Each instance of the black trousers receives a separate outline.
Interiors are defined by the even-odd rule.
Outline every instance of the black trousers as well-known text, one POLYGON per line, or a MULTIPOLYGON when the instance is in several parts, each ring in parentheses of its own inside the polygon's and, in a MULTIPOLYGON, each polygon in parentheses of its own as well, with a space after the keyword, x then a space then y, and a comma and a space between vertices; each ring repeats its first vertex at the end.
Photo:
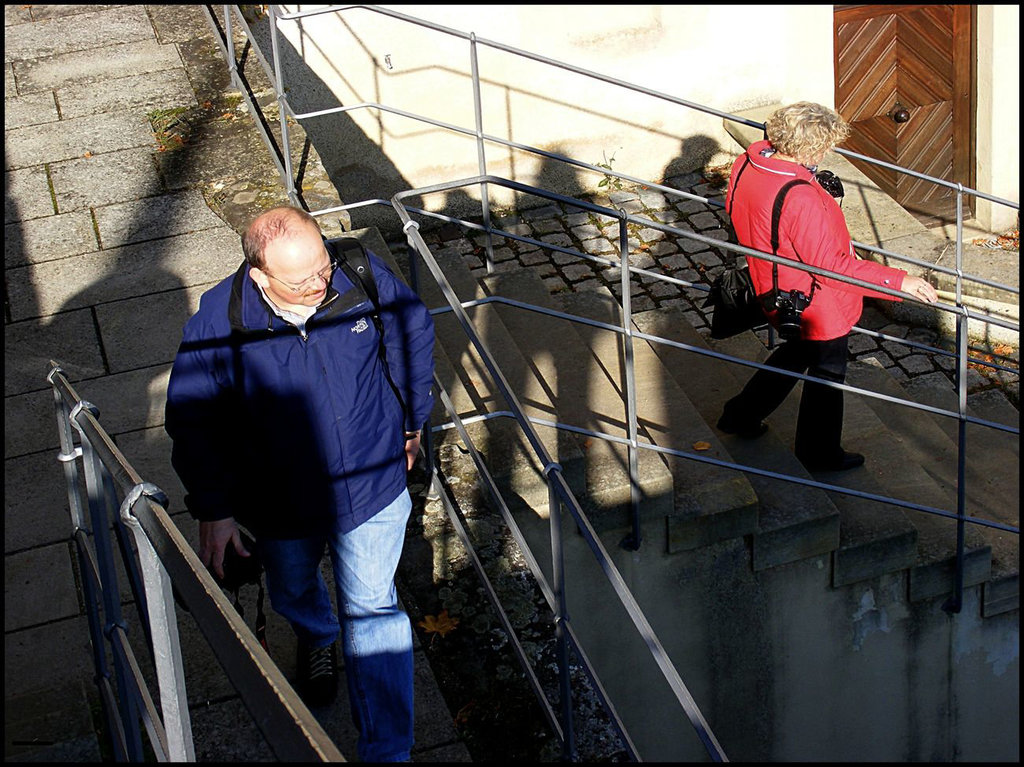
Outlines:
MULTIPOLYGON (((794 450, 799 459, 830 460, 842 457, 841 439, 844 409, 842 390, 809 381, 804 381, 798 417, 794 450)), ((848 361, 848 335, 826 341, 790 340, 777 347, 764 363, 769 366, 838 383, 844 383, 848 361)), ((726 403, 722 418, 731 424, 755 426, 773 412, 785 399, 800 379, 767 370, 758 370, 739 394, 726 403)))

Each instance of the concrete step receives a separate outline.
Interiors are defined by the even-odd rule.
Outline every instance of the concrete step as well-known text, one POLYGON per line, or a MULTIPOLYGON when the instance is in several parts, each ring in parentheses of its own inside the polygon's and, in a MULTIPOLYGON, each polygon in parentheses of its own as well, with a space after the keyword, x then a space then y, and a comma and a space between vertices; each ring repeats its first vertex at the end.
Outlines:
MULTIPOLYGON (((517 497, 543 517, 548 513, 549 497, 542 466, 524 433, 511 417, 499 417, 473 426, 468 433, 484 456, 497 483, 512 499, 517 497)), ((501 371, 528 416, 551 421, 557 420, 556 408, 542 370, 522 354, 492 305, 467 308, 467 315, 493 355, 501 371)), ((461 384, 460 400, 454 403, 460 412, 491 413, 510 409, 481 357, 452 313, 435 315, 436 339, 450 362, 451 379, 461 384)), ((585 496, 585 457, 575 435, 535 423, 535 429, 551 458, 559 464, 570 488, 579 500, 585 496)), ((435 256, 461 302, 485 297, 482 287, 457 254, 440 253, 435 256)), ((421 294, 429 309, 448 305, 434 279, 423 279, 421 294)))
MULTIPOLYGON (((1016 435, 973 424, 966 424, 965 507, 969 515, 1013 526, 1019 526, 1019 443, 1016 435)), ((943 501, 942 507, 955 512, 957 500, 957 420, 874 398, 865 398, 871 409, 892 428, 893 435, 923 468, 939 488, 943 501)), ((972 535, 981 537, 991 548, 991 572, 983 587, 983 615, 993 615, 1019 608, 1019 539, 1017 535, 978 525, 967 525, 972 535)), ((945 376, 935 374, 901 385, 888 372, 873 365, 858 364, 851 366, 849 382, 887 395, 953 411, 957 411, 957 396, 945 376)), ((1000 393, 992 391, 968 396, 968 414, 1017 427, 1020 413, 1000 393)))
MULTIPOLYGON (((748 477, 760 501, 759 524, 752 540, 755 571, 833 552, 833 578, 841 584, 907 567, 913 552, 910 525, 880 525, 877 513, 847 503, 845 498, 831 498, 820 489, 750 473, 748 477)), ((707 423, 715 424, 726 401, 734 396, 753 369, 661 343, 651 344, 707 423)), ((777 433, 771 430, 754 441, 723 433, 718 436, 736 461, 755 468, 810 479, 809 475, 777 433)), ((711 350, 706 340, 690 325, 680 311, 662 309, 635 314, 635 323, 640 331, 703 350, 711 350)))
MULTIPOLYGON (((908 452, 889 423, 880 419, 862 398, 847 392, 845 399, 844 442, 846 449, 863 453, 867 458, 865 466, 848 472, 815 472, 813 478, 838 486, 855 488, 857 484, 866 484, 869 480, 858 475, 869 474, 885 494, 898 499, 948 510, 948 503, 932 478, 908 452)), ((905 510, 905 515, 917 531, 916 557, 909 573, 909 594, 911 601, 951 594, 956 541, 955 522, 924 512, 905 510)), ((990 576, 991 549, 975 530, 968 530, 964 584, 971 585, 982 583, 990 576)), ((790 396, 767 420, 788 446, 793 444, 802 382, 798 382, 790 396)), ((746 359, 763 360, 769 353, 752 333, 744 333, 724 343, 716 343, 715 348, 746 359)), ((857 385, 854 375, 847 382, 857 385)), ((894 517, 899 509, 893 508, 894 517)))
MULTIPOLYGON (((667 551, 672 552, 692 549, 719 541, 751 534, 756 530, 758 499, 750 483, 741 472, 692 459, 665 454, 664 458, 671 470, 673 503, 666 515, 667 551)), ((633 346, 633 354, 639 435, 654 445, 728 462, 734 461, 728 449, 704 420, 662 362, 646 343, 636 342, 633 346)), ((602 374, 620 402, 626 387, 621 334, 579 323, 577 329, 589 357, 588 367, 602 374)), ((621 310, 615 298, 607 290, 556 295, 557 305, 566 313, 618 326, 621 322, 621 310)), ((618 413, 623 412, 624 406, 620 404, 618 413)))
MULTIPOLYGON (((621 439, 627 438, 625 401, 622 382, 618 372, 618 356, 614 349, 599 354, 589 346, 583 326, 560 318, 505 304, 494 304, 494 310, 515 341, 518 348, 544 382, 559 422, 590 431, 605 433, 621 439)), ((597 532, 619 531, 625 533, 631 529, 631 488, 628 451, 626 444, 580 434, 570 434, 585 454, 586 494, 579 499, 597 532)), ((638 450, 637 477, 640 494, 639 508, 643 517, 660 519, 671 515, 673 507, 673 477, 662 455, 650 450, 638 450)), ((481 280, 487 293, 557 310, 556 303, 543 283, 533 272, 522 270, 492 275, 481 280)))

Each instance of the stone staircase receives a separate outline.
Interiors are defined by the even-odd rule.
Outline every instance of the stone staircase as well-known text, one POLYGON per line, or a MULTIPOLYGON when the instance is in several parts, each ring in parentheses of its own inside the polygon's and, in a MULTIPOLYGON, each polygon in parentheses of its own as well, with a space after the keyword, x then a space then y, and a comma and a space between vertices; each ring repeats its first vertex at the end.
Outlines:
MULTIPOLYGON (((633 547, 628 457, 624 445, 585 432, 627 436, 620 333, 497 302, 466 309, 526 412, 532 418, 574 426, 578 431, 535 426, 611 558, 683 676, 704 691, 698 698, 726 725, 736 714, 734 694, 749 694, 740 680, 703 677, 738 668, 759 684, 804 686, 780 670, 790 653, 811 653, 819 684, 827 688, 854 674, 875 694, 894 696, 908 664, 948 680, 949 600, 954 594, 957 520, 844 492, 887 497, 956 514, 956 421, 884 399, 846 392, 844 444, 868 456, 864 467, 841 473, 808 473, 791 451, 800 386, 769 419, 770 431, 752 442, 713 429, 725 401, 736 393, 754 370, 713 354, 761 362, 768 352, 753 332, 713 343, 692 328, 680 310, 660 308, 634 314, 634 331, 667 339, 687 348, 633 338, 639 442, 685 454, 639 450, 640 547, 633 547), (873 630, 888 633, 906 619, 883 664, 893 664, 884 684, 856 653, 873 630), (852 627, 855 652, 843 647, 852 627), (767 474, 788 474, 795 482, 767 474)), ((674 717, 679 704, 656 688, 663 684, 642 641, 621 636, 633 631, 582 538, 563 515, 566 581, 574 624, 613 702, 644 700, 643 710, 626 712, 626 728, 650 745, 645 758, 699 758, 700 746, 666 745, 661 733, 691 729, 674 717)), ((514 421, 500 417, 468 427, 544 574, 552 574, 547 490, 541 468, 514 421)), ((964 624, 987 642, 1004 633, 1019 608, 1019 544, 1017 535, 969 523, 964 529, 964 624)), ((529 269, 474 275, 457 253, 442 250, 435 256, 462 302, 496 295, 613 326, 620 324, 620 304, 607 290, 551 293, 529 269)), ((1011 526, 1018 525, 1019 449, 1015 435, 967 426, 967 513, 1011 526)), ((457 411, 463 416, 507 410, 503 398, 452 314, 437 314, 437 372, 457 411)), ((852 362, 847 383, 884 395, 955 410, 955 396, 948 385, 900 384, 882 367, 852 362)), ((1009 401, 992 391, 970 398, 969 411, 989 421, 1016 425, 1020 417, 1009 401)), ((374 229, 354 233, 405 273, 374 229)), ((730 739, 757 754, 765 737, 737 730, 730 739)), ((444 306, 439 288, 428 277, 421 293, 430 308, 444 306)), ((438 434, 439 446, 460 447, 456 430, 438 434)), ((917 683, 926 697, 946 688, 917 683)), ((760 710, 776 710, 756 692, 760 710)), ((449 420, 438 406, 434 424, 449 420)), ((916 698, 904 703, 911 711, 922 703, 916 698)))
MULTIPOLYGON (((801 384, 769 419, 770 431, 753 442, 712 429, 725 401, 737 392, 754 368, 673 346, 634 339, 639 442, 688 453, 698 460, 647 450, 639 450, 640 509, 644 530, 663 528, 660 538, 642 544, 670 554, 749 535, 753 573, 820 555, 830 555, 834 589, 891 573, 907 572, 910 602, 951 595, 956 555, 956 520, 857 496, 700 461, 705 458, 956 512, 956 421, 881 399, 846 392, 845 446, 868 456, 865 468, 841 473, 808 473, 791 451, 801 384)), ((621 334, 506 304, 493 303, 469 308, 468 313, 529 416, 619 437, 627 437, 621 334)), ((536 430, 598 532, 617 545, 630 531, 630 488, 626 445, 539 424, 536 430)), ((607 291, 550 294, 539 278, 527 270, 496 273, 478 280, 455 253, 436 256, 461 301, 500 296, 607 324, 621 325, 619 302, 607 291)), ((968 425, 967 513, 1010 525, 1017 525, 1019 457, 1016 435, 968 425)), ((544 519, 547 515, 548 494, 539 464, 517 425, 507 417, 471 425, 470 432, 501 488, 544 519)), ((1016 609, 1019 603, 1018 537, 984 526, 965 525, 964 586, 982 586, 985 616, 1016 609)), ((461 416, 509 409, 476 352, 451 313, 437 316, 437 370, 461 416)), ((769 352, 752 332, 714 343, 694 330, 680 311, 661 309, 634 314, 635 330, 696 348, 762 362, 769 352)), ((946 385, 900 384, 882 368, 855 361, 847 382, 878 393, 956 410, 955 392, 946 385)), ((989 391, 971 398, 971 412, 1000 423, 1017 425, 1019 413, 999 392, 989 391)), ((376 229, 353 233, 400 269, 376 229)), ((430 277, 421 280, 424 299, 431 309, 447 304, 430 277)), ((438 407, 434 420, 446 420, 438 407)))

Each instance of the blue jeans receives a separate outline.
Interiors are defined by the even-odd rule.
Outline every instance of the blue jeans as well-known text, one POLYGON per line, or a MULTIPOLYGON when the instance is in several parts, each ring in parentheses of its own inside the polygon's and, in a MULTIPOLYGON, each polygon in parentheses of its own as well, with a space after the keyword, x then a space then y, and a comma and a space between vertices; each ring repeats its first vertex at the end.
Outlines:
POLYGON ((353 719, 358 730, 358 756, 361 762, 407 761, 413 742, 413 682, 412 633, 409 619, 398 605, 394 576, 402 550, 406 526, 412 504, 407 489, 390 504, 350 533, 294 540, 261 540, 259 544, 266 568, 267 591, 274 609, 290 622, 301 643, 315 647, 330 645, 341 633, 343 658, 353 719), (320 568, 325 548, 329 548, 341 621, 335 616, 320 568))

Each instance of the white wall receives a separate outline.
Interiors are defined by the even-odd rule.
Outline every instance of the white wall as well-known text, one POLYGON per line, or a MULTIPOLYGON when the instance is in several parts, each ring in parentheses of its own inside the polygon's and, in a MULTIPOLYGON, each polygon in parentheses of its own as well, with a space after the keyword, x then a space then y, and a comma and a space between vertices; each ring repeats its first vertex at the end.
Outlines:
MULTIPOLYGON (((783 101, 805 99, 833 103, 832 6, 568 5, 507 5, 405 5, 384 7, 510 46, 725 113, 783 101)), ((707 161, 725 162, 740 149, 724 130, 721 115, 711 115, 478 44, 485 134, 569 156, 596 165, 610 160, 617 171, 647 179, 697 168, 707 161)), ((281 29, 319 77, 342 103, 377 102, 474 130, 469 41, 400 22, 366 9, 282 23, 281 29)), ((351 115, 360 128, 386 155, 409 184, 416 187, 479 173, 474 141, 401 116, 368 109, 351 115)), ((542 159, 492 144, 487 149, 487 171, 529 184, 552 181, 542 159)), ((591 188, 603 176, 589 173, 561 182, 591 188)))
MULTIPOLYGON (((1019 5, 978 5, 977 16, 978 55, 977 60, 977 173, 976 188, 1001 198, 1019 202, 1019 66, 1019 5)), ((1018 224, 1019 211, 980 199, 977 206, 976 216, 981 226, 992 231, 1000 232, 1018 224)))
MULTIPOLYGON (((458 34, 446 34, 360 7, 281 23, 281 31, 309 67, 284 67, 294 107, 303 111, 374 102, 465 129, 466 135, 372 107, 349 112, 322 131, 338 146, 336 182, 345 202, 372 197, 388 198, 396 192, 480 174, 471 76, 470 33, 477 37, 484 135, 538 148, 594 165, 609 163, 617 171, 650 181, 727 161, 740 149, 723 128, 722 118, 608 82, 621 80, 655 93, 731 115, 758 106, 806 99, 834 105, 832 5, 474 5, 395 5, 382 7, 439 25, 458 34), (595 73, 597 78, 571 72, 489 46, 492 41, 595 73)), ((1019 5, 977 6, 977 188, 1005 199, 1019 200, 1019 5)), ((592 189, 604 178, 599 172, 566 170, 536 155, 486 142, 486 172, 569 194, 592 189)), ((976 216, 981 226, 1000 232, 1016 223, 1017 211, 980 200, 976 216)), ((421 205, 432 210, 479 198, 479 190, 467 187, 465 195, 431 195, 421 205)), ((491 202, 508 203, 512 197, 491 186, 491 202)), ((316 145, 331 171, 330 146, 316 145)))

